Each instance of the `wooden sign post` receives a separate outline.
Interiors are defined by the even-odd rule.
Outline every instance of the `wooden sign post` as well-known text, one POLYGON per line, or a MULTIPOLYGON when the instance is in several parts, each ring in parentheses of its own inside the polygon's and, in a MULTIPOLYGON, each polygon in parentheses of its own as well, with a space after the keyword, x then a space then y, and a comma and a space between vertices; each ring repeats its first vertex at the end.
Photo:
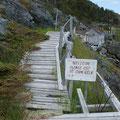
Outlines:
MULTIPOLYGON (((97 60, 85 59, 79 59, 67 58, 66 61, 65 77, 65 79, 72 81, 76 80, 79 81, 77 80, 81 81, 85 81, 85 92, 84 96, 86 101, 87 101, 87 84, 88 80, 90 82, 95 82, 96 80, 97 63, 97 60)), ((71 83, 73 84, 73 82, 71 82, 70 81, 70 86, 71 88, 69 88, 69 94, 71 99, 72 97, 72 90, 70 89, 74 87, 72 85, 71 87, 71 83)))

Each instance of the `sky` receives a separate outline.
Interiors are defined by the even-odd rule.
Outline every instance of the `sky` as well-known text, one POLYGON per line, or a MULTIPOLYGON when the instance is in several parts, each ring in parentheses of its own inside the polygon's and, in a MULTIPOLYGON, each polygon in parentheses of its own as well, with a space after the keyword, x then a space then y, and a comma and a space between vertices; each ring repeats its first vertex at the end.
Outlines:
POLYGON ((115 12, 120 14, 120 0, 89 0, 101 7, 109 9, 114 11, 115 12))

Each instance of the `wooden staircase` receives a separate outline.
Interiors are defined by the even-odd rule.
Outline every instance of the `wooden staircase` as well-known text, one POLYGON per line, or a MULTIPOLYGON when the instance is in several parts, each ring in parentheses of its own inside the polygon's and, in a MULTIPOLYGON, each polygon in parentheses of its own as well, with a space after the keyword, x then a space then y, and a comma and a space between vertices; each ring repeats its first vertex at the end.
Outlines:
POLYGON ((59 43, 59 37, 60 33, 58 32, 49 32, 46 34, 50 36, 50 39, 43 42, 37 44, 36 46, 42 47, 40 48, 42 49, 35 51, 31 52, 27 58, 27 62, 24 64, 30 64, 30 66, 26 69, 31 71, 31 73, 29 75, 32 77, 33 81, 29 83, 26 83, 25 85, 29 90, 30 88, 30 93, 32 94, 32 98, 30 103, 27 104, 27 108, 41 110, 45 111, 43 112, 46 113, 63 113, 63 111, 70 111, 70 101, 69 99, 67 90, 59 90, 58 87, 57 75, 56 56, 56 47, 59 43))

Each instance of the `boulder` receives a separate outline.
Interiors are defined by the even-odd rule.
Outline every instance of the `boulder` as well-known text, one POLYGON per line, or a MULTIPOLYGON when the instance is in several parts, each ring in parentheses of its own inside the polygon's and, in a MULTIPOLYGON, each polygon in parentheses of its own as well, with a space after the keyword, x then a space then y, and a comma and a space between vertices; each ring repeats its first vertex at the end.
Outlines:
POLYGON ((0 36, 2 36, 7 35, 5 34, 9 31, 6 29, 7 23, 8 25, 8 20, 3 18, 0 14, 0 36))
POLYGON ((11 20, 13 20, 25 26, 29 27, 33 29, 35 29, 35 24, 33 20, 33 18, 27 10, 25 6, 20 3, 19 0, 5 0, 7 1, 3 1, 2 4, 6 9, 5 12, 6 16, 11 20))
POLYGON ((53 17, 48 10, 46 10, 44 6, 42 4, 35 2, 30 2, 31 8, 30 13, 34 19, 35 22, 39 25, 43 27, 53 27, 53 22, 54 24, 53 17))
POLYGON ((117 58, 118 59, 120 60, 120 42, 119 44, 117 43, 112 43, 108 45, 106 45, 107 52, 112 55, 115 55, 117 58))

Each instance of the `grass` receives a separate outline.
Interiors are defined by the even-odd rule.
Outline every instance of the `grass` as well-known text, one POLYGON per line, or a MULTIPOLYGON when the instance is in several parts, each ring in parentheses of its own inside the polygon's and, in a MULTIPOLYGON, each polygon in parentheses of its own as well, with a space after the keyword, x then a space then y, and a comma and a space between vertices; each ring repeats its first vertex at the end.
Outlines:
POLYGON ((49 38, 49 36, 40 33, 40 32, 32 30, 17 23, 13 22, 9 22, 8 26, 7 27, 11 33, 6 33, 8 34, 4 37, 1 37, 0 40, 5 42, 0 42, 1 47, 2 45, 0 52, 0 120, 24 120, 25 115, 24 110, 24 106, 21 106, 20 108, 20 104, 24 105, 29 99, 29 94, 28 96, 20 94, 22 93, 26 91, 27 90, 23 87, 24 83, 31 81, 31 79, 27 74, 30 72, 21 70, 19 64, 20 61, 23 57, 26 51, 31 51, 40 49, 40 48, 35 46, 34 44, 45 40, 49 38))
POLYGON ((59 31, 59 29, 56 29, 56 30, 52 28, 43 28, 39 26, 37 26, 37 32, 44 34, 45 34, 49 31, 59 31))
POLYGON ((116 34, 115 38, 115 42, 120 42, 120 30, 116 28, 115 34, 116 34))

